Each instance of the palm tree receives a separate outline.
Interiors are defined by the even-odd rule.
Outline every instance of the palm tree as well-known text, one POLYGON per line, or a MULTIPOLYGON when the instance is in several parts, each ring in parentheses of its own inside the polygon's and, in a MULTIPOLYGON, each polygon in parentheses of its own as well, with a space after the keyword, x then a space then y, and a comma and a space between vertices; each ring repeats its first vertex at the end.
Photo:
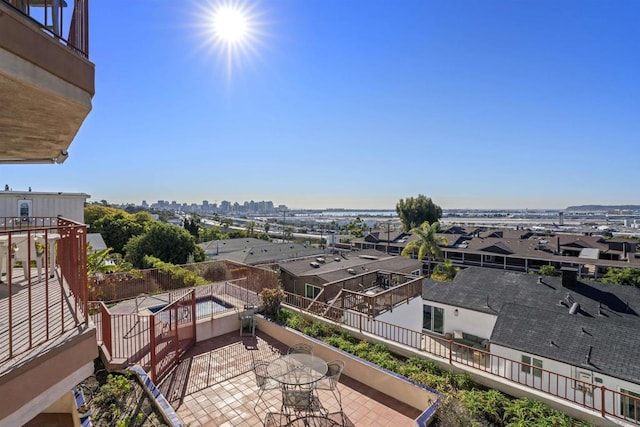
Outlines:
POLYGON ((411 257, 417 252, 418 258, 419 260, 423 260, 426 255, 428 259, 428 276, 431 276, 431 259, 440 257, 440 251, 438 243, 446 243, 446 239, 443 237, 440 238, 436 236, 439 226, 439 222, 434 222, 430 225, 428 221, 424 221, 421 226, 411 229, 410 232, 418 238, 410 242, 405 246, 401 253, 402 256, 411 257))

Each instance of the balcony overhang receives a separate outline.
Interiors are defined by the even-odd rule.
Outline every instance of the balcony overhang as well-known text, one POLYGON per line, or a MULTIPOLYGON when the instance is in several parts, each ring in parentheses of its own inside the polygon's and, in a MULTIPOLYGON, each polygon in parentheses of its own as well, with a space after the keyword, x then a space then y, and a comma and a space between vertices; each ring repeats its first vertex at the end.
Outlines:
POLYGON ((68 148, 91 109, 91 102, 94 92, 94 65, 76 51, 44 31, 39 25, 17 11, 0 2, 0 163, 61 163, 66 159, 68 148))
POLYGON ((56 347, 44 349, 35 356, 23 361, 20 366, 0 376, 0 395, 12 397, 0 403, 0 425, 22 425, 34 417, 60 398, 64 394, 93 373, 93 362, 97 355, 97 349, 94 326, 68 335, 65 340, 56 347))

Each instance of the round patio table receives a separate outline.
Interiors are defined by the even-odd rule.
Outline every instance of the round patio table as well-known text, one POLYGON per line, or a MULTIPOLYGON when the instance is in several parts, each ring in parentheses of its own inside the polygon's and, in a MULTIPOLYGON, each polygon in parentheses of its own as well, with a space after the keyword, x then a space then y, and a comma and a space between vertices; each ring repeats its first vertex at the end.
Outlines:
POLYGON ((323 378, 326 374, 328 369, 327 363, 320 357, 309 354, 296 353, 283 356, 271 362, 267 367, 267 374, 274 380, 286 386, 299 386, 312 384, 323 378))

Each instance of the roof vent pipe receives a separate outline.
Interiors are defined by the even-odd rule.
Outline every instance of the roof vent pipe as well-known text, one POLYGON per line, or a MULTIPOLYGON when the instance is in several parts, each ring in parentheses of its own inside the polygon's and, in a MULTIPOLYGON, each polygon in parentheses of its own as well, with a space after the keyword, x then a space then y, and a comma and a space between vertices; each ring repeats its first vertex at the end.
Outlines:
POLYGON ((575 302, 574 302, 571 307, 569 311, 569 314, 575 314, 580 310, 580 306, 579 303, 575 302))

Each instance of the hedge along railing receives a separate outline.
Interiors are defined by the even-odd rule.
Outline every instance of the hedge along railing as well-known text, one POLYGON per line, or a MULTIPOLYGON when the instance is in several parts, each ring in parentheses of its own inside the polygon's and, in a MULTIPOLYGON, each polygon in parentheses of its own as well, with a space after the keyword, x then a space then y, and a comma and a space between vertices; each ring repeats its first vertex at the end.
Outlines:
MULTIPOLYGON (((184 281, 182 277, 173 277, 162 270, 157 268, 153 268, 130 272, 125 272, 97 275, 89 279, 89 299, 95 301, 113 302, 136 297, 141 294, 153 294, 180 289, 186 289, 196 284, 184 281)), ((189 271, 205 279, 206 282, 218 282, 242 280, 235 283, 239 287, 243 288, 250 292, 258 293, 265 287, 272 288, 278 285, 278 276, 275 272, 251 266, 225 261, 208 261, 206 262, 182 265, 175 267, 189 271)))
POLYGON ((492 376, 502 378, 523 386, 536 390, 567 401, 598 413, 603 417, 609 416, 640 425, 640 398, 609 389, 604 386, 583 381, 529 364, 490 353, 486 351, 422 332, 416 331, 376 319, 360 312, 331 306, 317 301, 313 302, 314 311, 305 310, 313 300, 298 295, 285 292, 283 304, 291 306, 314 315, 318 313, 333 313, 326 319, 352 328, 363 334, 367 334, 394 342, 434 356, 452 365, 468 367, 492 376), (622 407, 622 411, 615 410, 622 407))

